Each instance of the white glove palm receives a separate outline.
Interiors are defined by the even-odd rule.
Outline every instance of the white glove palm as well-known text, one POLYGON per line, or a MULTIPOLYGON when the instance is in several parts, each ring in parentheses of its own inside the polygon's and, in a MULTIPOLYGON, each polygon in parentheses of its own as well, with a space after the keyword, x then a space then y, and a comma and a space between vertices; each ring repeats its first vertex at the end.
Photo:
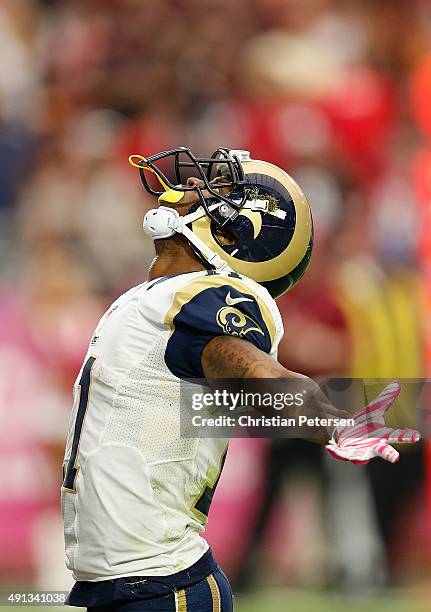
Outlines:
POLYGON ((384 415, 400 393, 400 386, 398 381, 393 381, 370 403, 354 415, 355 425, 350 427, 340 427, 335 430, 330 441, 326 446, 327 452, 336 459, 362 464, 368 463, 372 459, 379 456, 393 464, 399 460, 399 453, 389 444, 394 443, 415 443, 421 438, 418 431, 411 429, 392 429, 385 424, 384 415))

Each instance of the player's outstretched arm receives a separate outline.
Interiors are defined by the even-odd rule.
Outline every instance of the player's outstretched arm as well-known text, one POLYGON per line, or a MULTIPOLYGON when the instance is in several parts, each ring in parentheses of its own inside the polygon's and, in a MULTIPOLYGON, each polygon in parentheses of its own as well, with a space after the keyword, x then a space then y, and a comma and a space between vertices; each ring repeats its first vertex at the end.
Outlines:
MULTIPOLYGON (((205 347, 202 354, 202 369, 210 384, 221 378, 256 378, 260 379, 280 378, 301 379, 307 390, 308 399, 302 409, 307 415, 325 417, 345 418, 352 415, 337 409, 331 404, 315 382, 303 375, 287 370, 274 359, 247 341, 232 336, 220 336, 212 339, 205 347)), ((390 443, 415 443, 421 438, 419 432, 411 429, 393 429, 385 425, 384 416, 400 392, 399 382, 395 381, 390 384, 369 404, 354 415, 355 426, 339 427, 323 433, 322 437, 315 441, 325 444, 328 453, 336 459, 358 463, 366 463, 377 456, 393 463, 399 459, 399 454, 390 443)))
POLYGON ((224 335, 215 337, 207 343, 203 351, 201 361, 204 374, 208 380, 223 378, 308 378, 303 375, 289 371, 273 358, 249 342, 237 337, 224 335))
MULTIPOLYGON (((301 383, 301 390, 306 389, 306 396, 304 404, 301 408, 301 413, 310 418, 331 419, 337 418, 344 419, 351 417, 349 413, 339 410, 333 406, 322 392, 316 382, 304 375, 284 368, 278 361, 249 342, 240 338, 226 335, 213 338, 205 347, 202 353, 201 361, 204 374, 210 385, 217 388, 217 380, 233 378, 238 379, 262 379, 263 386, 271 378, 296 380, 301 383)), ((327 429, 324 425, 319 432, 319 436, 311 438, 315 442, 325 444, 332 438, 333 426, 327 429)), ((293 406, 286 409, 283 416, 288 417, 297 417, 298 408, 293 406)), ((263 414, 270 414, 270 408, 262 406, 260 410, 263 414)), ((303 429, 304 434, 299 430, 298 437, 310 438, 303 429)), ((266 389, 262 389, 263 394, 266 389)))

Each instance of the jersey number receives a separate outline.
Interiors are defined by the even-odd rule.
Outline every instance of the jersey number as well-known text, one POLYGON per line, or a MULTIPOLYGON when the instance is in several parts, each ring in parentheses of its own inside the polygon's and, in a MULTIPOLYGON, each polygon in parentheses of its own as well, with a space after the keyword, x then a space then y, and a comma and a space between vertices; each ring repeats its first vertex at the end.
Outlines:
POLYGON ((79 470, 79 466, 77 462, 78 453, 82 430, 83 425, 88 404, 91 376, 91 370, 96 359, 95 357, 89 357, 83 368, 79 384, 80 390, 80 398, 75 421, 71 454, 67 463, 64 467, 64 472, 63 489, 76 494, 75 480, 79 470))
POLYGON ((221 459, 218 473, 214 481, 212 482, 205 481, 203 488, 201 492, 195 501, 192 507, 193 511, 203 523, 207 523, 209 511, 215 491, 221 476, 227 453, 227 447, 221 459))

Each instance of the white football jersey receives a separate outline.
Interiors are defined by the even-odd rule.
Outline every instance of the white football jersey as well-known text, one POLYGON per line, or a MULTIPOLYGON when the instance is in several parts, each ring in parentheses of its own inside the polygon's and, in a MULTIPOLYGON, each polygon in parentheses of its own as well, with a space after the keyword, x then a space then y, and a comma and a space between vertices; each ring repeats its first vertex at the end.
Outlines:
POLYGON ((67 566, 78 581, 97 581, 132 575, 170 575, 191 566, 207 551, 208 545, 202 537, 212 496, 220 474, 228 442, 222 438, 184 437, 180 435, 180 382, 182 378, 203 378, 200 360, 203 348, 213 336, 228 334, 242 337, 274 356, 283 333, 281 318, 275 302, 263 287, 234 273, 223 274, 204 271, 156 279, 131 289, 115 301, 99 322, 92 338, 82 367, 74 387, 74 401, 64 461, 64 477, 62 499, 67 566))

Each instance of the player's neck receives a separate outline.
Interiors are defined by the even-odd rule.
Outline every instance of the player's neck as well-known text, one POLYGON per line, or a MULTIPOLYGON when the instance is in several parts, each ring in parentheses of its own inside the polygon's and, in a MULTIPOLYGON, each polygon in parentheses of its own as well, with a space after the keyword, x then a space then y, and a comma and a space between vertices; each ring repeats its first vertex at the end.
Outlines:
POLYGON ((173 258, 162 255, 156 255, 149 269, 148 280, 154 280, 154 279, 170 275, 176 275, 205 270, 205 268, 196 258, 180 257, 173 258))
POLYGON ((150 267, 148 275, 148 280, 153 280, 165 276, 183 274, 193 272, 202 271, 206 269, 202 263, 197 258, 191 249, 186 243, 177 241, 171 241, 172 239, 166 240, 159 240, 155 242, 156 250, 156 255, 150 267))

